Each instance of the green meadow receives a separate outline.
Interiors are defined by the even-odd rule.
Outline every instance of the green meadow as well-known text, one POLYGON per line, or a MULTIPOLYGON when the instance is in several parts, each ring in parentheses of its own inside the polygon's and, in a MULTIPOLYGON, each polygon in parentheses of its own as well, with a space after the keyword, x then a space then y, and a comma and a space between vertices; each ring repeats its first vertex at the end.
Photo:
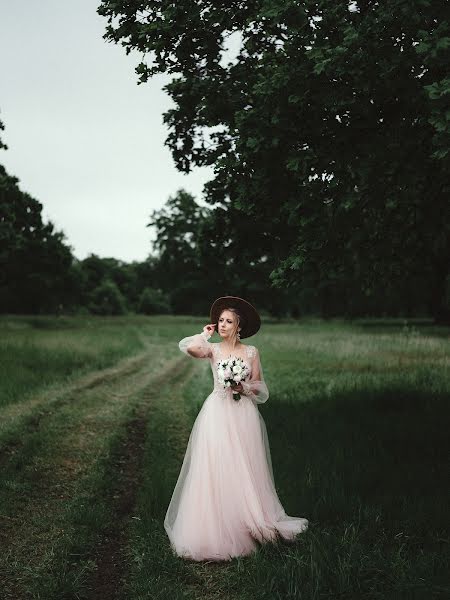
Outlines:
POLYGON ((419 321, 385 320, 334 320, 264 321, 261 331, 248 342, 258 347, 271 398, 259 408, 267 426, 278 495, 288 515, 308 517, 311 526, 292 543, 280 542, 261 546, 256 554, 223 563, 185 561, 172 553, 162 524, 195 418, 210 390, 212 379, 209 362, 184 356, 178 349, 178 340, 200 331, 205 323, 197 317, 0 317, 0 589, 1 600, 122 599, 286 600, 347 599, 407 600, 448 597, 448 499, 446 476, 448 449, 450 378, 450 329, 419 321))

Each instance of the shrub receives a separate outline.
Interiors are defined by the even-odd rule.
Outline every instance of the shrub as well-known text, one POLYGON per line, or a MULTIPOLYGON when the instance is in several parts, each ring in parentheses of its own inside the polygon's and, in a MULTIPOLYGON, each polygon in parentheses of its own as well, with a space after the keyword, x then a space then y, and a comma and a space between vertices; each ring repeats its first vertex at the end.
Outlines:
POLYGON ((92 299, 89 305, 89 308, 92 313, 99 315, 121 315, 126 313, 126 301, 116 284, 110 280, 103 280, 94 290, 92 294, 92 299))
POLYGON ((170 306, 168 298, 161 290, 148 287, 146 287, 141 294, 138 305, 138 312, 149 315, 152 314, 166 314, 170 312, 170 306))

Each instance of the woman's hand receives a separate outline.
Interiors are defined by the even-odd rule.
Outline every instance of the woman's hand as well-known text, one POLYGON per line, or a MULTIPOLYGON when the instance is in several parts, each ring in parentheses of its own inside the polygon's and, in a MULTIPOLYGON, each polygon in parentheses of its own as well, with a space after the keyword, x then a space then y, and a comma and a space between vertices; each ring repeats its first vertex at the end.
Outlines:
POLYGON ((208 324, 203 328, 203 332, 207 335, 210 336, 214 333, 216 325, 217 324, 208 324))

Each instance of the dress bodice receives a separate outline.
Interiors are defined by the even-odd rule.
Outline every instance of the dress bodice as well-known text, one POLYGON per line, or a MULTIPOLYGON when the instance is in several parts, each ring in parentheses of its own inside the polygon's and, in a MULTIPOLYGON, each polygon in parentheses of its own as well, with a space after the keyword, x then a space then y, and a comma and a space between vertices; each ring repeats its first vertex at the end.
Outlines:
MULTIPOLYGON (((244 356, 234 355, 233 353, 232 357, 241 358, 249 364, 250 367, 251 361, 255 354, 256 350, 255 346, 247 345, 243 345, 245 350, 244 351, 244 356)), ((213 357, 215 364, 219 360, 230 357, 230 354, 227 355, 222 353, 220 346, 220 342, 216 343, 210 343, 213 348, 213 357)))
MULTIPOLYGON (((223 385, 218 380, 217 363, 221 360, 228 358, 230 354, 227 355, 222 353, 220 346, 220 342, 216 343, 211 343, 212 349, 211 366, 214 379, 214 391, 219 391, 225 394, 229 394, 229 390, 224 389, 223 385)), ((248 366, 250 373, 250 379, 252 375, 252 360, 255 354, 256 350, 254 346, 244 345, 244 356, 240 356, 232 354, 230 355, 237 358, 241 358, 248 366)))
MULTIPOLYGON (((210 363, 213 374, 214 386, 214 392, 225 392, 229 398, 230 388, 224 389, 223 384, 219 382, 218 369, 218 362, 229 357, 221 348, 221 343, 210 343, 204 333, 203 333, 183 338, 179 343, 180 350, 191 357, 203 359, 207 359, 210 363)), ((244 395, 252 399, 253 402, 260 404, 266 402, 269 397, 269 392, 265 382, 258 350, 255 346, 242 344, 243 350, 242 355, 234 354, 233 358, 239 358, 248 364, 249 372, 249 376, 241 382, 244 391, 244 395)))

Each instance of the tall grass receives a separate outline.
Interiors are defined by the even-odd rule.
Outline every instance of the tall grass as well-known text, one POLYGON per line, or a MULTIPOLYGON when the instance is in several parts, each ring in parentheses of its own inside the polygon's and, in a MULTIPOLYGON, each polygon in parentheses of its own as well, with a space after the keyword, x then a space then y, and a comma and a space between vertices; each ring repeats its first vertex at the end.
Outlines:
POLYGON ((442 329, 423 328, 383 326, 379 329, 362 324, 309 322, 304 324, 267 325, 250 343, 258 345, 271 398, 259 409, 267 425, 278 493, 288 515, 308 517, 311 527, 293 544, 282 542, 261 546, 257 554, 220 565, 198 564, 173 557, 161 523, 181 465, 182 454, 176 453, 164 436, 164 424, 173 421, 169 410, 175 401, 187 412, 191 425, 212 385, 208 364, 201 360, 179 398, 166 396, 152 416, 155 432, 149 437, 145 471, 148 475, 142 491, 139 520, 135 523, 130 545, 134 566, 129 598, 180 598, 238 598, 242 600, 280 600, 332 598, 425 599, 446 595, 447 537, 447 499, 443 458, 448 450, 449 342, 442 329))
POLYGON ((146 317, 142 316, 126 317, 62 317, 40 316, 0 316, 0 407, 22 401, 37 391, 53 384, 67 381, 84 373, 112 365, 120 359, 137 353, 145 348, 147 340, 154 344, 166 343, 175 337, 180 326, 191 330, 190 321, 195 323, 194 328, 201 330, 200 319, 181 319, 177 317, 146 317))
MULTIPOLYGON (((213 383, 208 361, 182 357, 193 370, 183 369, 156 387, 138 393, 132 386, 133 402, 117 410, 105 431, 95 431, 92 409, 99 415, 111 414, 107 404, 111 388, 104 388, 102 398, 93 389, 79 405, 64 404, 48 417, 51 427, 28 430, 4 469, 3 483, 8 485, 8 515, 13 515, 15 498, 36 494, 38 482, 33 476, 36 466, 47 469, 59 461, 60 442, 70 424, 102 451, 91 458, 66 510, 60 513, 58 527, 67 532, 61 543, 45 549, 45 561, 34 574, 22 575, 30 597, 89 597, 89 575, 94 569, 92 547, 103 528, 110 523, 108 492, 114 489, 114 452, 133 404, 148 408, 148 431, 137 506, 129 521, 124 596, 125 600, 180 598, 259 600, 377 599, 427 599, 447 596, 448 526, 444 459, 448 452, 450 371, 449 329, 401 322, 312 321, 264 323, 261 332, 247 342, 258 346, 271 398, 259 409, 267 425, 277 490, 288 515, 308 517, 311 527, 292 544, 283 542, 261 546, 256 554, 223 564, 193 563, 173 555, 162 522, 179 472, 191 427, 213 383), (73 554, 82 557, 79 565, 64 566, 73 554)), ((150 368, 174 357, 179 339, 202 330, 203 319, 183 317, 71 318, 6 318, 0 319, 0 355, 6 376, 0 382, 3 404, 19 403, 31 393, 69 380, 78 374, 113 364, 119 359, 146 350, 150 368)))

